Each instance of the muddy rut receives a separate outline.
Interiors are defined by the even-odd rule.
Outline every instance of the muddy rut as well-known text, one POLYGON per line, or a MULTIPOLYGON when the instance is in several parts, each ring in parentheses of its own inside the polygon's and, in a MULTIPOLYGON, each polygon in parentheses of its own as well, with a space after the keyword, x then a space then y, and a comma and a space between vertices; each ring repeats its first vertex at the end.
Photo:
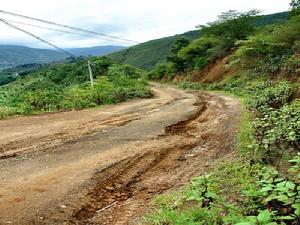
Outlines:
MULTIPOLYGON (((237 99, 216 94, 211 94, 203 92, 186 92, 166 86, 154 85, 156 98, 136 101, 102 109, 86 111, 93 119, 89 121, 81 121, 72 129, 57 125, 50 130, 33 137, 32 136, 17 138, 20 132, 18 126, 12 129, 16 138, 12 138, 5 143, 0 144, 0 152, 3 156, 0 160, 1 177, 0 198, 0 224, 144 224, 143 215, 152 210, 152 200, 156 195, 181 186, 194 177, 212 169, 215 160, 233 154, 237 142, 236 136, 241 119, 241 106, 237 99), (59 141, 51 143, 59 137, 59 141), (61 129, 65 129, 62 135, 61 129)), ((73 118, 76 113, 85 114, 82 112, 70 112, 75 114, 66 116, 73 118)), ((51 116, 59 117, 59 114, 47 115, 52 120, 51 116)), ((6 126, 12 122, 8 121, 6 126)))

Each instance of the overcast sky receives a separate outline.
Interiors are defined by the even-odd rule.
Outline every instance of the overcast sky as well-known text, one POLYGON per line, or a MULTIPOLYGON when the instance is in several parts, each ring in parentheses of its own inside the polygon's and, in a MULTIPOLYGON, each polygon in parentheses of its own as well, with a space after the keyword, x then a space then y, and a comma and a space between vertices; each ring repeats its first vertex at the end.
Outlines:
MULTIPOLYGON (((263 10, 263 14, 267 14, 289 10, 289 4, 290 0, 186 0, 80 0, 49 0, 45 1, 37 0, 11 0, 1 2, 0 9, 25 15, 83 28, 111 35, 120 36, 140 42, 181 33, 194 29, 196 25, 203 24, 215 20, 219 13, 232 9, 243 11, 251 9, 258 9, 263 10)), ((32 32, 51 42, 63 48, 70 47, 85 47, 112 44, 116 45, 121 43, 104 41, 97 39, 93 39, 63 34, 22 25, 22 28, 32 32)), ((14 30, 0 23, 0 44, 13 44, 24 45, 32 47, 49 48, 31 37, 14 30)), ((0 14, 0 18, 2 18, 32 23, 31 21, 27 21, 19 18, 15 18, 0 14)))

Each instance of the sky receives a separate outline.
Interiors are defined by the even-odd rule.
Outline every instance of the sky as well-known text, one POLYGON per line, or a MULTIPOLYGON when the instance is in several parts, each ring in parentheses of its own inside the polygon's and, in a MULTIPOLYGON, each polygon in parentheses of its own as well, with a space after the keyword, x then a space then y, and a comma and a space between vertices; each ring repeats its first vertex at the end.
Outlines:
MULTIPOLYGON (((204 24, 215 20, 220 13, 233 9, 234 10, 244 11, 252 9, 257 9, 262 10, 263 14, 269 14, 288 10, 290 0, 185 0, 82 0, 28 0, 24 1, 16 0, 10 0, 1 2, 0 10, 3 10, 46 20, 68 25, 79 27, 97 32, 133 40, 137 42, 144 42, 150 40, 182 33, 190 30, 194 30, 196 25, 204 24)), ((58 46, 64 48, 85 47, 105 45, 129 45, 115 41, 111 41, 60 33, 55 31, 50 31, 25 25, 13 23, 25 30, 29 31, 58 46)), ((50 47, 19 31, 13 29, 2 23, 0 25, 0 44, 22 45, 39 48, 50 48, 50 47)), ((0 18, 12 21, 19 21, 27 23, 33 23, 40 26, 45 25, 14 17, 8 16, 0 13, 0 18)))

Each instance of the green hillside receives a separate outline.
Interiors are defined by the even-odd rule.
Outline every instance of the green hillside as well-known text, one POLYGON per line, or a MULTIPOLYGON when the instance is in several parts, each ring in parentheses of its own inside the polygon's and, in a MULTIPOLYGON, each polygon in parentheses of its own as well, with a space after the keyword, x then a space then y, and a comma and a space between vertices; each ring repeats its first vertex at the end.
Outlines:
MULTIPOLYGON (((42 49, 38 49, 21 46, 10 46, 0 45, 0 86, 8 83, 13 81, 19 77, 22 77, 30 73, 34 70, 40 69, 45 64, 64 63, 68 56, 62 53, 54 50, 42 49)), ((109 45, 107 46, 99 46, 83 48, 76 48, 68 49, 66 50, 75 56, 80 57, 97 56, 101 56, 126 48, 122 46, 115 46, 109 45)))
MULTIPOLYGON (((0 45, 0 70, 15 67, 20 65, 31 64, 43 64, 52 62, 57 61, 68 58, 69 56, 65 54, 55 50, 49 49, 40 49, 21 46, 4 45, 0 45)), ((109 45, 107 46, 97 46, 85 48, 77 48, 65 49, 69 52, 75 56, 101 56, 126 48, 122 46, 113 46, 109 45)))
POLYGON ((256 25, 261 26, 265 25, 278 24, 286 22, 289 16, 289 13, 287 12, 282 12, 278 13, 266 15, 258 16, 258 20, 256 21, 256 25))
POLYGON ((78 60, 75 62, 44 66, 28 71, 27 76, 20 76, 13 82, 6 85, 0 86, 0 118, 4 118, 11 115, 20 114, 35 114, 54 111, 61 111, 94 107, 99 105, 116 103, 139 97, 148 97, 152 95, 143 78, 145 76, 143 71, 132 66, 116 64, 107 58, 94 57, 90 59, 92 64, 95 81, 93 86, 90 85, 87 64, 87 60, 78 60))
MULTIPOLYGON (((300 90, 300 1, 296 0, 294 9, 289 19, 279 23, 270 25, 270 21, 274 21, 274 17, 268 17, 263 21, 264 27, 258 27, 253 21, 254 12, 240 13, 233 11, 223 13, 218 20, 202 28, 202 36, 186 46, 183 42, 176 42, 169 53, 172 57, 165 63, 157 67, 149 73, 149 77, 156 80, 173 81, 179 88, 222 92, 226 95, 233 95, 239 98, 244 106, 244 114, 243 123, 240 129, 237 148, 235 153, 214 163, 213 167, 200 176, 195 178, 187 185, 181 189, 156 197, 156 209, 145 218, 149 224, 170 224, 175 225, 194 224, 275 225, 295 225, 300 224, 300 90)), ((228 146, 224 146, 225 152, 228 146)))
POLYGON ((48 65, 40 64, 24 64, 26 65, 22 65, 6 69, 2 70, 0 70, 0 86, 3 85, 7 84, 21 77, 23 77, 35 71, 47 66, 48 65))
MULTIPOLYGON (((196 39, 196 38, 200 37, 201 33, 199 30, 195 30, 182 34, 150 41, 145 43, 140 44, 126 49, 121 51, 110 54, 109 57, 115 61, 121 63, 129 64, 145 69, 151 69, 156 65, 165 61, 173 43, 180 37, 185 37, 191 41, 196 39)), ((282 12, 284 13, 279 13, 268 15, 255 17, 255 22, 258 27, 259 26, 271 24, 282 23, 286 21, 288 17, 288 12, 282 12)))
POLYGON ((3 69, 12 67, 25 64, 38 63, 48 63, 54 61, 56 61, 69 57, 64 54, 60 52, 54 50, 42 49, 38 49, 21 46, 16 46, 0 45, 0 69, 3 69))
POLYGON ((169 51, 174 41, 178 38, 183 36, 189 38, 187 39, 194 40, 200 36, 200 31, 191 31, 186 33, 179 35, 172 36, 154 40, 134 46, 118 52, 110 54, 109 57, 115 61, 121 63, 129 64, 145 69, 151 69, 155 65, 159 63, 164 62, 169 51))

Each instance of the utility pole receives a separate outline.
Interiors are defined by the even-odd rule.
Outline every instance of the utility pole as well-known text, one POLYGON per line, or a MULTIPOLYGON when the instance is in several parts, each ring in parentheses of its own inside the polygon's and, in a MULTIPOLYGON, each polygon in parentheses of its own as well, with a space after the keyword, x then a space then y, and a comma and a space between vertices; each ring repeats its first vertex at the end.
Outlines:
POLYGON ((94 84, 92 69, 91 64, 89 59, 88 61, 88 66, 89 74, 91 85, 92 87, 94 84))

